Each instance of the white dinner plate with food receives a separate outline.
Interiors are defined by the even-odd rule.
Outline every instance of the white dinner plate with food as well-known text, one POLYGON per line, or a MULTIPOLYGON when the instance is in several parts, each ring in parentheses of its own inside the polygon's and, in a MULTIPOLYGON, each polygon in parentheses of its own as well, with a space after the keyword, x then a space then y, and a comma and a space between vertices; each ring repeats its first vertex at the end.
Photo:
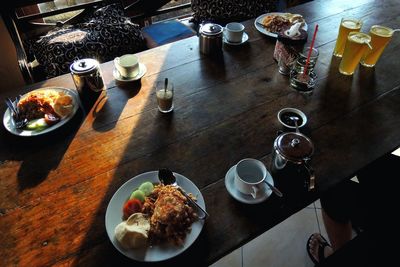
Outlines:
POLYGON ((285 20, 287 20, 287 25, 285 26, 290 26, 298 22, 302 23, 301 29, 305 30, 306 31, 308 30, 308 26, 304 19, 301 15, 297 14, 288 13, 280 12, 273 12, 269 13, 263 14, 256 18, 254 22, 254 25, 259 32, 268 36, 276 38, 278 35, 277 36, 277 31, 271 31, 267 29, 269 28, 265 26, 263 22, 266 17, 271 18, 275 16, 277 16, 281 17, 285 20))
MULTIPOLYGON (((105 225, 108 236, 114 247, 124 255, 132 259, 143 262, 156 262, 166 260, 176 256, 180 254, 190 247, 199 236, 204 225, 204 220, 199 220, 194 221, 182 245, 177 245, 165 242, 160 244, 149 246, 147 243, 144 247, 125 249, 115 237, 115 227, 122 222, 123 213, 122 209, 124 204, 134 190, 138 188, 141 184, 148 181, 157 184, 159 183, 158 176, 158 171, 151 171, 140 174, 132 178, 122 185, 115 193, 108 204, 105 216, 105 225)), ((192 193, 199 205, 205 210, 205 201, 200 191, 194 183, 182 175, 174 173, 177 183, 188 193, 192 193)))
MULTIPOLYGON (((33 96, 40 99, 41 103, 47 103, 51 106, 50 109, 57 110, 59 115, 59 120, 53 124, 49 125, 44 123, 44 118, 45 117, 29 121, 27 126, 21 129, 16 129, 12 120, 12 114, 9 108, 6 109, 3 118, 3 123, 6 129, 11 133, 18 136, 35 136, 44 134, 53 131, 67 123, 75 114, 80 106, 79 97, 75 90, 61 87, 46 87, 44 88, 40 88, 29 92, 21 96, 19 103, 27 102, 28 97, 33 96), (37 127, 31 123, 34 121, 41 124, 37 127), (66 98, 69 102, 64 105, 64 104, 66 98)), ((39 103, 39 102, 31 101, 30 104, 30 113, 39 112, 35 109, 43 109, 33 103, 39 103)))

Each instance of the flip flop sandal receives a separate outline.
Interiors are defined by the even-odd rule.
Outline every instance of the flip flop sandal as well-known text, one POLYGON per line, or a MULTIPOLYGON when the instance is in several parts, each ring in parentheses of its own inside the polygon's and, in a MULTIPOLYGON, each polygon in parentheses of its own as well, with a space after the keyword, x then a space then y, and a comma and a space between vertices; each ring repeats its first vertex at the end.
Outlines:
POLYGON ((310 244, 312 237, 313 239, 314 234, 312 234, 308 239, 307 241, 306 248, 308 254, 310 258, 313 262, 316 265, 322 262, 325 258, 324 251, 326 246, 327 246, 331 247, 327 240, 321 235, 319 236, 321 237, 323 241, 321 242, 320 243, 318 249, 318 260, 313 256, 310 250, 310 244))

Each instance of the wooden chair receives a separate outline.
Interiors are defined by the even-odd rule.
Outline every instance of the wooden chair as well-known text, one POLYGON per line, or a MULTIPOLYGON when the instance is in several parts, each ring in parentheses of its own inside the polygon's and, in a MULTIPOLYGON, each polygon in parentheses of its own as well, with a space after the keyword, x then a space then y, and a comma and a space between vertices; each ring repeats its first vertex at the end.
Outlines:
POLYGON ((147 17, 153 14, 162 6, 171 0, 159 0, 151 1, 151 6, 147 0, 94 0, 93 2, 81 1, 75 0, 80 4, 47 11, 42 13, 39 11, 38 4, 53 2, 52 0, 16 0, 8 2, 7 6, 2 6, 0 10, 2 18, 14 44, 16 50, 18 63, 24 79, 27 84, 39 81, 47 78, 44 71, 44 66, 40 65, 36 59, 32 56, 30 49, 29 42, 48 33, 52 30, 70 25, 75 25, 81 22, 84 17, 92 13, 95 9, 106 5, 115 4, 120 4, 124 9, 124 14, 132 18, 135 23, 144 26, 147 17), (73 11, 77 13, 71 18, 64 21, 48 22, 46 18, 57 15, 61 15, 73 11), (37 12, 29 13, 22 12, 30 8, 37 12))
POLYGON ((216 22, 222 24, 234 21, 240 21, 248 19, 253 18, 261 14, 269 12, 276 11, 277 9, 278 0, 207 0, 192 0, 192 9, 195 14, 193 16, 196 22, 201 23, 207 21, 216 22))

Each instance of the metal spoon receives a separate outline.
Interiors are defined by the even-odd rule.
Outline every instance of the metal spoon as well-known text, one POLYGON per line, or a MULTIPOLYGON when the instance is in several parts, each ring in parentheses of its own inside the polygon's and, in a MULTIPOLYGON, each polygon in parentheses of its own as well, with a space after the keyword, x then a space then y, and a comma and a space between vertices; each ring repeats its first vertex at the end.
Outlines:
POLYGON ((191 203, 200 210, 202 211, 203 215, 204 216, 199 216, 199 219, 204 219, 208 217, 210 215, 199 205, 177 184, 176 179, 172 171, 166 168, 165 168, 158 170, 158 177, 161 183, 165 185, 172 185, 177 187, 180 191, 190 202, 191 203))
POLYGON ((279 189, 274 186, 265 179, 264 181, 271 189, 277 196, 282 197, 283 197, 283 195, 279 189))
POLYGON ((293 122, 294 120, 294 122, 296 129, 296 133, 299 133, 298 122, 299 118, 294 116, 290 116, 290 118, 293 122))

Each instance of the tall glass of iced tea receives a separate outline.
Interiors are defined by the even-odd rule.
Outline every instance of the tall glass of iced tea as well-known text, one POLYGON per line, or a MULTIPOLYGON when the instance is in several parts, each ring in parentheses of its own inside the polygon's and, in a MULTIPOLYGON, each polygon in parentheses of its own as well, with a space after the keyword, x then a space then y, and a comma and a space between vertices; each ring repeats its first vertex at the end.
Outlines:
POLYGON ((380 57, 385 48, 391 39, 394 31, 390 28, 383 26, 377 25, 373 25, 371 28, 369 33, 371 37, 371 42, 372 50, 367 50, 364 56, 361 61, 361 64, 366 67, 373 67, 376 63, 380 57))
POLYGON ((347 75, 352 75, 361 59, 365 53, 366 50, 370 48, 371 37, 367 34, 359 32, 350 32, 347 38, 343 55, 339 68, 340 73, 347 75))
POLYGON ((362 26, 362 21, 357 19, 349 18, 342 18, 339 30, 338 36, 334 50, 333 55, 338 57, 342 57, 344 51, 345 45, 349 32, 359 32, 362 26))

